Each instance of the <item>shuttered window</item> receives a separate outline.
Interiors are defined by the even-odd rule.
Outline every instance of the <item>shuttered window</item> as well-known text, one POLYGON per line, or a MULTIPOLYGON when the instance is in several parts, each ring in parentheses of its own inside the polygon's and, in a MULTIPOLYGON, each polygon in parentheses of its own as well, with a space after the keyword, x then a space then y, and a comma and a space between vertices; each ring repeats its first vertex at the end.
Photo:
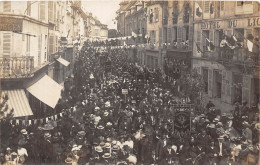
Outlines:
POLYGON ((11 54, 11 42, 12 34, 9 32, 4 32, 3 35, 3 56, 10 56, 11 54))
POLYGON ((224 3, 226 2, 222 1, 220 3, 220 10, 223 11, 224 11, 224 3))
POLYGON ((209 13, 210 2, 209 1, 205 1, 204 4, 204 11, 205 13, 209 13))
POLYGON ((172 35, 173 35, 172 39, 175 43, 177 40, 177 27, 173 27, 173 30, 172 35))
POLYGON ((159 43, 162 43, 162 28, 159 28, 159 43))
POLYGON ((11 2, 10 1, 7 1, 3 2, 3 12, 11 12, 11 2))
POLYGON ((49 21, 54 22, 53 19, 53 1, 49 1, 48 4, 48 17, 49 21))
POLYGON ((209 39, 214 45, 214 39, 213 34, 214 36, 214 32, 215 31, 211 30, 209 32, 209 39))
POLYGON ((197 33, 197 37, 196 35, 197 39, 197 43, 196 43, 200 48, 201 42, 201 33, 198 29, 197 33))
POLYGON ((167 43, 171 43, 172 41, 172 31, 171 30, 173 29, 169 28, 168 27, 167 36, 167 43))
POLYGON ((27 15, 31 16, 31 1, 27 1, 27 15))
POLYGON ((182 28, 178 28, 177 39, 178 42, 181 42, 182 40, 182 28))
POLYGON ((42 43, 42 35, 39 35, 38 38, 38 65, 42 64, 41 63, 41 57, 42 43))
POLYGON ((208 93, 211 98, 212 96, 212 86, 213 78, 213 74, 211 69, 209 69, 208 72, 208 79, 209 77, 208 82, 208 93))
POLYGON ((54 53, 54 36, 49 36, 49 52, 50 54, 54 53))
POLYGON ((56 2, 54 0, 53 4, 54 2, 54 9, 53 7, 54 17, 54 22, 57 22, 56 13, 56 2))
POLYGON ((45 9, 45 3, 46 2, 42 1, 40 3, 40 20, 45 21, 46 19, 45 14, 46 16, 45 9))
POLYGON ((159 21, 159 10, 160 9, 156 8, 154 10, 154 21, 157 22, 159 21))

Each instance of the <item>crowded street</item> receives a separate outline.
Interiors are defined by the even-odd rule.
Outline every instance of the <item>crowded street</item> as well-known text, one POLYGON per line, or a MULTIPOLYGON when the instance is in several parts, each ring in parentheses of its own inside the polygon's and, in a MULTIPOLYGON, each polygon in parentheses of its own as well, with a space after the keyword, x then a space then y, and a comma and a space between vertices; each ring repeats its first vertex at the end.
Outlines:
POLYGON ((30 125, 26 127, 8 124, 3 128, 11 131, 6 134, 7 139, 2 139, 2 153, 1 163, 8 164, 38 164, 42 163, 49 164, 126 164, 159 164, 163 165, 170 164, 178 165, 199 164, 242 164, 248 156, 256 162, 258 161, 259 152, 258 133, 260 126, 258 122, 257 108, 248 108, 245 104, 241 106, 236 104, 231 114, 222 113, 210 103, 203 109, 199 109, 193 105, 193 101, 181 98, 176 91, 178 85, 164 77, 160 70, 152 71, 142 66, 127 61, 126 48, 112 48, 104 45, 100 46, 86 41, 75 64, 73 76, 67 78, 62 93, 62 99, 57 106, 63 114, 56 120, 50 120, 45 124, 30 125), (127 89, 127 93, 123 93, 122 89, 127 89))
POLYGON ((144 165, 260 165, 260 159, 260 52, 260 3, 256 1, 214 1, 196 0, 192 1, 126 0, 71 0, 27 1, 0 1, 0 8, 0 165, 144 165))

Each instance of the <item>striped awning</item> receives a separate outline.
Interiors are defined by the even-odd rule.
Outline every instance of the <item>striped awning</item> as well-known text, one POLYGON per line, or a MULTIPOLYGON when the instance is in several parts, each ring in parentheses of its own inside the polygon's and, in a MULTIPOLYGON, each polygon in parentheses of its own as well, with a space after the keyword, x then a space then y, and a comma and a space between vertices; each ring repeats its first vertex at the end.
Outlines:
POLYGON ((2 90, 2 95, 8 95, 7 106, 8 104, 8 109, 7 114, 13 108, 14 110, 14 114, 13 112, 14 117, 20 117, 33 115, 33 113, 30 106, 24 90, 22 89, 15 89, 13 90, 2 90))

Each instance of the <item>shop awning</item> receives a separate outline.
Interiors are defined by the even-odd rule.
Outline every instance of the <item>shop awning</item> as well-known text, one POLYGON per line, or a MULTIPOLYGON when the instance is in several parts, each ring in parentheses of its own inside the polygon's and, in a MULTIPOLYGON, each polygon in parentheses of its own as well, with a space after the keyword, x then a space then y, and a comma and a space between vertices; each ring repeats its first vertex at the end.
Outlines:
POLYGON ((9 113, 11 109, 14 109, 13 115, 15 116, 13 117, 20 117, 33 115, 33 113, 31 109, 27 98, 24 90, 22 89, 15 89, 13 90, 2 90, 2 95, 6 95, 7 93, 8 97, 7 104, 9 108, 7 109, 10 109, 6 112, 9 113))
POLYGON ((57 83, 51 78, 48 76, 46 75, 40 79, 36 82, 27 88, 27 92, 28 91, 34 96, 44 103, 53 108, 55 108, 56 105, 59 99, 61 94, 61 89, 62 91, 63 87, 57 83))
POLYGON ((67 66, 71 63, 66 60, 60 57, 56 60, 62 64, 62 65, 67 66))

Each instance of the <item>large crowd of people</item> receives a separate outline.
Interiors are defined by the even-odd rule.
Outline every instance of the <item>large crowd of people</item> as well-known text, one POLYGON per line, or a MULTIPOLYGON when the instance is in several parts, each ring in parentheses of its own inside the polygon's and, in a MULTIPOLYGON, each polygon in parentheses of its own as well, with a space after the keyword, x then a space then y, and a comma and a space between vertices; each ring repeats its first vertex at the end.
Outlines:
POLYGON ((177 94, 178 88, 174 80, 169 81, 162 73, 160 68, 152 71, 145 67, 128 61, 127 49, 122 48, 112 49, 108 47, 96 47, 90 42, 86 42, 82 49, 78 58, 74 65, 73 76, 67 78, 64 84, 64 90, 62 94, 62 98, 56 107, 57 111, 64 111, 63 116, 55 120, 50 120, 45 126, 31 125, 26 127, 9 124, 4 128, 10 132, 5 135, 8 141, 1 150, 0 164, 38 164, 42 163, 51 164, 128 164, 188 165, 193 164, 202 165, 255 164, 259 163, 259 133, 260 129, 257 106, 248 107, 246 101, 241 105, 236 103, 231 114, 223 113, 210 102, 205 107, 205 111, 197 110, 192 111, 191 116, 190 127, 187 132, 180 134, 174 128, 175 105, 192 105, 192 100, 180 98, 177 94))

